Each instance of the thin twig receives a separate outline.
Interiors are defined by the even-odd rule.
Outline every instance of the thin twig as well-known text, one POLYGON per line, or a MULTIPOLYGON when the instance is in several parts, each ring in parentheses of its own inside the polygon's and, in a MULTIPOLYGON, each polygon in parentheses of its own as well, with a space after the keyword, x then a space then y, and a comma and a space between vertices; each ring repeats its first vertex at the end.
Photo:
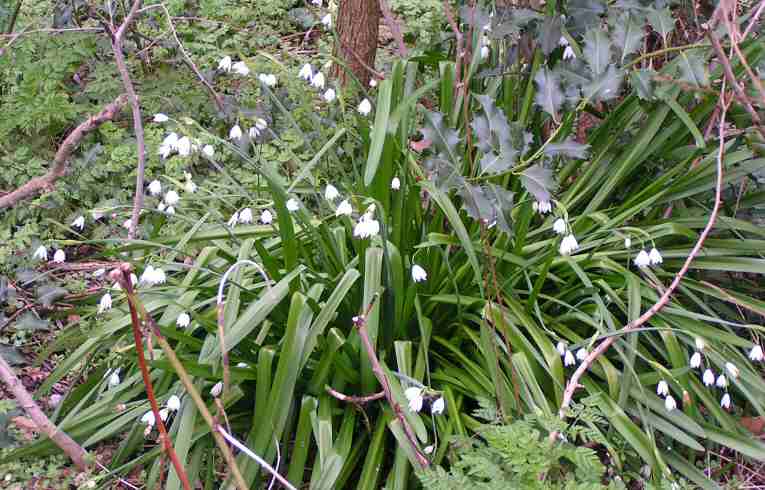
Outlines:
MULTIPOLYGON (((131 319, 137 311, 151 330, 175 372, 205 421, 210 428, 214 439, 220 450, 228 467, 232 473, 234 480, 241 490, 249 489, 237 465, 234 457, 225 439, 217 429, 221 426, 212 415, 193 383, 192 379, 188 374, 172 348, 160 331, 155 321, 148 313, 142 304, 138 301, 132 288, 125 289, 128 299, 128 305, 131 311, 131 319)), ((119 268, 128 276, 131 269, 130 263, 124 263, 119 268)))
POLYGON ((137 168, 136 185, 130 227, 128 235, 128 239, 134 239, 136 236, 140 212, 143 205, 143 193, 146 156, 143 125, 139 101, 129 73, 123 51, 123 43, 125 35, 136 17, 141 4, 141 0, 134 0, 131 9, 119 27, 115 29, 114 25, 109 26, 112 37, 112 48, 116 64, 129 100, 132 110, 134 131, 136 139, 137 159, 137 168))
POLYGON ((74 151, 86 135, 99 127, 105 122, 113 120, 118 114, 125 104, 126 100, 125 95, 120 95, 97 114, 90 117, 78 125, 64 140, 57 151, 50 169, 45 175, 32 179, 20 187, 0 197, 0 209, 15 205, 19 201, 53 188, 56 181, 65 175, 68 169, 68 162, 74 151))
POLYGON ((372 370, 382 387, 385 397, 401 424, 406 437, 410 444, 419 464, 423 468, 429 467, 430 463, 428 459, 420 450, 415 435, 400 406, 393 397, 389 382, 377 357, 374 347, 371 342, 369 336, 366 326, 366 319, 374 304, 377 299, 378 295, 376 294, 362 315, 354 317, 354 326, 356 327, 372 366, 372 370))
MULTIPOLYGON (((624 332, 636 329, 648 321, 668 303, 672 295, 689 269, 692 262, 703 246, 704 242, 714 226, 722 203, 723 161, 725 142, 725 119, 729 103, 725 101, 725 81, 723 80, 720 95, 720 103, 721 107, 719 124, 719 147, 717 159, 717 174, 714 205, 707 223, 685 261, 672 282, 656 303, 638 318, 628 323, 621 331, 624 332)), ((611 336, 601 342, 582 362, 571 377, 565 388, 559 414, 561 418, 566 418, 566 411, 572 400, 574 393, 580 386, 579 381, 589 368, 616 340, 618 336, 611 336)), ((551 440, 557 438, 558 434, 554 432, 550 436, 551 440)))
POLYGON ((328 394, 337 399, 341 401, 352 403, 357 405, 364 404, 381 399, 385 397, 385 392, 383 391, 364 396, 358 396, 346 395, 342 393, 335 390, 329 386, 326 386, 325 389, 328 394))
POLYGON ((20 406, 35 424, 39 430, 47 436, 60 448, 65 452, 81 472, 87 470, 87 452, 78 443, 52 423, 36 403, 4 358, 0 354, 0 377, 7 386, 20 406))
POLYGON ((399 23, 397 21, 393 16, 391 9, 386 0, 379 0, 379 6, 385 20, 398 45, 398 56, 405 59, 408 55, 408 50, 405 44, 399 23))
POLYGON ((131 268, 129 264, 124 264, 119 268, 113 270, 110 274, 111 279, 117 281, 126 293, 128 298, 134 342, 138 362, 147 394, 164 449, 170 459, 185 490, 191 490, 191 485, 182 464, 178 458, 159 412, 159 407, 155 395, 151 378, 144 355, 143 337, 140 326, 140 321, 134 303, 136 301, 131 278, 131 268))
POLYGON ((762 12, 765 7, 765 0, 762 0, 759 5, 757 9, 751 18, 745 30, 742 34, 741 41, 743 42, 757 22, 762 12))

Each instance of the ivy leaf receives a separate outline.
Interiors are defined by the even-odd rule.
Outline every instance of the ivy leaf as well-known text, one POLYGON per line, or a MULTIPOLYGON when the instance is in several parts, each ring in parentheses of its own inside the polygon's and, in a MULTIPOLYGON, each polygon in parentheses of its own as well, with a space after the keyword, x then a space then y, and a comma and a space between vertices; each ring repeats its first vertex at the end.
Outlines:
POLYGON ((470 217, 483 223, 491 223, 494 219, 494 213, 492 204, 485 192, 483 187, 476 185, 472 185, 466 184, 459 189, 458 193, 463 201, 463 206, 465 210, 470 217))
POLYGON ((559 79, 557 74, 549 70, 546 67, 538 71, 534 79, 537 85, 537 93, 535 97, 535 102, 546 112, 555 118, 557 117, 557 113, 564 100, 564 96, 561 90, 559 79))
POLYGON ((540 36, 539 43, 544 54, 548 55, 557 48, 561 35, 561 21, 559 15, 549 16, 545 18, 540 31, 540 36))
POLYGON ((607 34, 603 31, 599 29, 592 29, 587 31, 584 37, 584 42, 583 55, 594 75, 599 75, 605 71, 610 60, 611 43, 607 34))
POLYGON ((512 236, 512 218, 511 214, 513 206, 514 193, 500 186, 491 183, 484 186, 484 192, 493 207, 494 214, 493 219, 488 222, 490 227, 494 222, 500 230, 512 236))
POLYGON ((534 196, 536 200, 540 202, 545 201, 549 201, 551 197, 550 191, 555 188, 555 184, 553 178, 552 170, 537 164, 523 171, 520 176, 521 183, 528 192, 534 196))
POLYGON ((628 11, 622 14, 614 24, 613 39, 614 43, 619 50, 619 61, 622 65, 628 55, 639 50, 644 36, 644 31, 641 24, 638 21, 635 15, 628 11))
POLYGON ((621 70, 617 70, 614 65, 609 65, 608 70, 595 79, 587 86, 583 87, 585 97, 593 101, 603 101, 612 99, 618 96, 620 92, 620 88, 623 76, 621 70))
POLYGON ((599 0, 569 0, 567 8, 571 22, 571 26, 568 30, 574 36, 578 35, 593 27, 597 26, 600 22, 600 18, 606 10, 604 1, 599 0))
POLYGON ((655 73, 653 70, 648 69, 634 70, 630 75, 630 84, 635 90, 639 98, 643 100, 653 100, 654 96, 653 77, 655 73))
POLYGON ((649 8, 647 14, 647 22, 651 25, 652 29, 661 35, 664 42, 666 45, 667 37, 674 29, 675 25, 675 21, 669 8, 665 7, 666 8, 660 9, 649 8))
POLYGON ((708 65, 703 55, 697 52, 688 53, 681 51, 678 60, 680 71, 680 80, 699 87, 708 86, 709 80, 708 65))
POLYGON ((587 158, 587 152, 589 148, 589 145, 579 143, 570 138, 562 142, 548 144, 544 149, 544 153, 549 156, 556 156, 560 155, 577 159, 583 159, 587 158))

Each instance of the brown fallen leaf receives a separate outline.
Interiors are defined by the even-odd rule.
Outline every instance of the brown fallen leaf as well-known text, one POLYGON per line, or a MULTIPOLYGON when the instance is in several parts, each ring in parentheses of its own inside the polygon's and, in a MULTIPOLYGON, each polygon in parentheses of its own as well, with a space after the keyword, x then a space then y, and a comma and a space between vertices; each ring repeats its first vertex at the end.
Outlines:
POLYGON ((741 417, 741 425, 757 436, 762 435, 765 429, 765 417, 760 416, 756 417, 741 417))
POLYGON ((38 431, 37 425, 30 419, 26 417, 21 416, 17 416, 10 419, 13 423, 20 431, 22 436, 27 440, 31 440, 35 438, 38 431))
POLYGON ((432 141, 425 138, 419 141, 410 141, 410 147, 415 151, 419 153, 427 149, 432 145, 432 141))

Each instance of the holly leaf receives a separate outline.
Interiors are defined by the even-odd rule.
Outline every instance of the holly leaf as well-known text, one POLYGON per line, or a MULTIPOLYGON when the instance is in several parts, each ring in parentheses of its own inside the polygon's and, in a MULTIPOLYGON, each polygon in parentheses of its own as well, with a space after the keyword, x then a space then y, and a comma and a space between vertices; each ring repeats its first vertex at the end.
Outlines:
POLYGON ((545 201, 549 201, 551 197, 551 191, 555 186, 553 178, 552 170, 539 164, 536 164, 522 172, 520 176, 521 182, 524 188, 540 202, 545 201))
POLYGON ((643 100, 653 100, 654 98, 653 76, 655 72, 649 69, 634 70, 630 75, 630 81, 631 85, 635 90, 639 98, 643 100))
POLYGON ((613 41, 618 49, 619 63, 623 64, 628 55, 639 50, 644 36, 644 31, 641 24, 638 21, 635 15, 628 11, 622 14, 614 24, 613 41))
POLYGON ((539 43, 544 54, 548 55, 558 47, 561 35, 561 21, 559 15, 549 16, 545 18, 539 33, 539 43))
POLYGON ((439 190, 445 193, 464 184, 464 179, 461 174, 460 168, 452 163, 444 154, 440 153, 426 159, 424 162, 424 167, 429 178, 439 190))
POLYGON ((621 70, 617 70, 614 65, 609 65, 607 71, 596 78, 588 85, 583 88, 585 97, 593 101, 603 101, 612 99, 618 96, 620 92, 620 88, 622 80, 622 74, 621 70))
POLYGON ((476 185, 472 185, 466 184, 459 189, 458 194, 463 199, 463 208, 470 217, 483 223, 491 223, 494 219, 494 213, 492 204, 485 192, 483 187, 476 185))
POLYGON ((579 143, 570 138, 562 142, 550 143, 544 149, 544 153, 549 156, 558 156, 560 155, 577 159, 583 159, 587 158, 587 154, 589 147, 589 145, 579 143))
POLYGON ((564 96, 561 90, 559 78, 556 73, 549 70, 546 67, 538 71, 534 79, 537 86, 537 92, 535 98, 535 103, 541 107, 546 112, 555 118, 557 117, 557 113, 564 100, 564 96))
POLYGON ((513 207, 514 193, 500 186, 490 183, 483 187, 484 193, 493 206, 494 219, 489 221, 489 227, 495 223, 498 228, 509 235, 512 235, 512 211, 513 207))
POLYGON ((594 74, 599 75, 606 70, 610 60, 611 48, 611 43, 609 37, 603 30, 597 29, 589 29, 584 37, 584 42, 583 55, 585 60, 594 74))
POLYGON ((708 65, 703 55, 697 52, 688 53, 681 51, 678 57, 678 63, 680 71, 680 80, 696 86, 703 87, 709 85, 709 80, 708 65))
POLYGON ((665 7, 666 8, 659 9, 649 8, 646 15, 648 23, 651 25, 652 29, 661 35, 666 45, 667 37, 674 29, 675 25, 675 21, 669 8, 665 7))
POLYGON ((434 148, 437 153, 442 153, 456 166, 459 162, 457 146, 461 140, 457 131, 447 126, 444 121, 444 116, 439 112, 433 112, 427 111, 425 115, 426 126, 420 129, 425 139, 430 140, 434 148))

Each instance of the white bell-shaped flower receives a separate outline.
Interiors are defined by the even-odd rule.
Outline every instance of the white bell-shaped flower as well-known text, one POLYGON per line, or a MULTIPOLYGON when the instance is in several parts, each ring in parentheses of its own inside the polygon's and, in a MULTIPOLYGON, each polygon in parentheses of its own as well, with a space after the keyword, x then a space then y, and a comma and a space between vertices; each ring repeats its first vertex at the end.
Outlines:
POLYGON ((107 292, 100 298, 98 309, 98 313, 100 314, 112 308, 112 299, 111 294, 107 292))
POLYGON ((324 76, 322 72, 318 72, 312 77, 311 81, 311 85, 314 87, 318 89, 324 89, 326 81, 324 76))
POLYGON ((147 412, 141 417, 141 423, 142 423, 150 427, 154 426, 156 422, 156 419, 154 414, 151 410, 147 412))
POLYGON ((564 356, 567 350, 566 343, 562 342, 564 341, 559 341, 556 346, 556 349, 561 356, 564 356))
POLYGON ((722 398, 720 403, 721 407, 725 409, 729 409, 731 405, 731 398, 729 394, 730 393, 725 393, 722 398))
POLYGON ((725 364, 725 368, 726 370, 733 379, 738 378, 740 373, 739 368, 734 364, 730 362, 726 362, 725 364))
POLYGON ((573 234, 569 234, 562 239, 559 249, 560 254, 565 256, 570 254, 576 251, 580 247, 574 235, 573 234))
POLYGON ((219 69, 226 72, 230 72, 232 68, 232 60, 230 56, 225 56, 219 61, 218 68, 219 69))
POLYGON ((158 123, 163 123, 168 121, 169 117, 163 113, 156 113, 153 118, 153 122, 158 123))
POLYGON ((202 153, 206 156, 210 158, 214 157, 215 150, 213 146, 208 144, 202 148, 202 153))
POLYGON ((581 348, 577 351, 576 356, 576 358, 581 362, 585 360, 587 358, 588 354, 587 350, 585 348, 581 348))
POLYGON ((362 116, 366 116, 370 113, 372 109, 371 103, 368 99, 364 98, 360 103, 357 109, 357 110, 362 116))
POLYGON ((261 213, 260 219, 261 223, 266 224, 271 224, 273 220, 273 216, 271 212, 267 209, 261 213))
POLYGON ((665 399, 665 407, 668 412, 670 412, 677 408, 677 404, 674 398, 670 395, 668 395, 665 399))
POLYGON ((642 268, 650 266, 650 259, 648 254, 645 250, 641 250, 635 258, 634 262, 636 266, 642 268))
POLYGON ((427 273, 424 268, 417 264, 413 264, 411 271, 412 280, 417 283, 425 281, 427 278, 427 273))
POLYGON ((567 226, 565 221, 563 218, 559 218, 554 221, 553 226, 553 231, 557 234, 561 235, 565 234, 567 230, 567 226))
POLYGON ((689 364, 691 368, 695 369, 700 367, 701 365, 702 358, 701 353, 697 351, 691 356, 689 364))
POLYGON ((212 396, 217 397, 221 394, 223 389, 223 385, 222 381, 218 381, 211 389, 210 392, 212 396))
POLYGON ((321 22, 327 29, 331 29, 332 25, 332 20, 331 13, 330 15, 329 13, 322 17, 321 22))
POLYGON ((156 180, 151 181, 148 187, 148 188, 150 195, 155 196, 160 195, 162 192, 162 185, 160 181, 155 179, 156 180))
POLYGON ((245 62, 241 61, 235 63, 233 63, 231 67, 232 71, 240 75, 245 76, 249 75, 250 71, 245 62))
POLYGON ((294 198, 290 198, 286 203, 286 207, 289 212, 294 212, 298 211, 300 205, 298 200, 294 198))
POLYGON ((237 124, 232 127, 229 132, 229 139, 241 139, 243 135, 243 133, 241 127, 237 124))
POLYGON ((704 372, 702 376, 702 380, 705 386, 712 386, 715 382, 715 377, 714 373, 711 369, 707 368, 704 372))
POLYGON ((436 415, 442 414, 444 412, 445 406, 445 401, 443 397, 439 397, 431 406, 431 414, 436 415))
POLYGON ((324 92, 323 97, 324 100, 329 103, 333 102, 336 98, 336 93, 334 89, 330 88, 324 92))
POLYGON ((728 384, 728 381, 724 374, 720 374, 717 378, 716 382, 715 383, 717 387, 722 388, 727 388, 728 384))
POLYGON ((239 216, 239 222, 247 224, 252 223, 253 219, 253 216, 251 208, 245 208, 240 211, 239 216))
POLYGON ((78 228, 82 231, 84 227, 85 223, 85 219, 84 216, 80 215, 70 224, 74 228, 78 228))
POLYGON ((570 350, 566 350, 564 357, 564 365, 567 367, 572 366, 576 364, 575 356, 573 354, 570 350))
POLYGON ((181 406, 181 402, 180 398, 176 395, 171 395, 166 404, 168 410, 173 411, 177 411, 179 410, 181 406))
POLYGON ((172 190, 171 190, 166 193, 164 197, 164 201, 168 206, 172 206, 176 205, 179 201, 180 197, 176 191, 172 190))
POLYGON ((109 377, 108 384, 111 387, 115 387, 120 384, 121 381, 120 376, 120 368, 117 368, 111 373, 109 377))
POLYGON ((35 251, 33 255, 33 259, 45 261, 48 259, 48 253, 47 249, 44 245, 40 245, 35 251))
POLYGON ((423 401, 422 393, 423 389, 416 387, 411 387, 406 389, 404 394, 408 401, 409 410, 413 412, 418 412, 422 409, 423 401))
POLYGON ((765 357, 762 347, 759 345, 754 345, 749 354, 749 356, 750 360, 755 361, 762 361, 765 357))
POLYGON ((53 262, 56 263, 64 263, 66 259, 66 255, 63 249, 57 249, 53 256, 53 262))
POLYGON ((298 76, 303 79, 310 82, 312 80, 313 76, 313 66, 307 63, 305 64, 304 64, 300 71, 299 70, 298 76))
POLYGON ((395 191, 399 190, 401 186, 401 182, 399 178, 398 177, 394 177, 391 181, 391 189, 395 191))
POLYGON ((335 213, 336 216, 350 216, 353 211, 351 204, 348 200, 343 200, 338 206, 335 213))
POLYGON ((334 185, 330 184, 328 184, 325 188, 324 196, 326 200, 331 201, 333 201, 340 196, 340 194, 338 190, 334 185))
POLYGON ((668 383, 664 380, 662 380, 658 383, 657 388, 657 395, 661 396, 665 396, 669 394, 669 388, 668 383))
POLYGON ((657 265, 662 263, 663 259, 660 253, 657 248, 653 247, 649 253, 649 258, 651 266, 652 265, 657 265))
POLYGON ((185 312, 183 312, 178 315, 176 322, 177 326, 181 328, 185 328, 189 326, 191 319, 189 314, 185 312))

